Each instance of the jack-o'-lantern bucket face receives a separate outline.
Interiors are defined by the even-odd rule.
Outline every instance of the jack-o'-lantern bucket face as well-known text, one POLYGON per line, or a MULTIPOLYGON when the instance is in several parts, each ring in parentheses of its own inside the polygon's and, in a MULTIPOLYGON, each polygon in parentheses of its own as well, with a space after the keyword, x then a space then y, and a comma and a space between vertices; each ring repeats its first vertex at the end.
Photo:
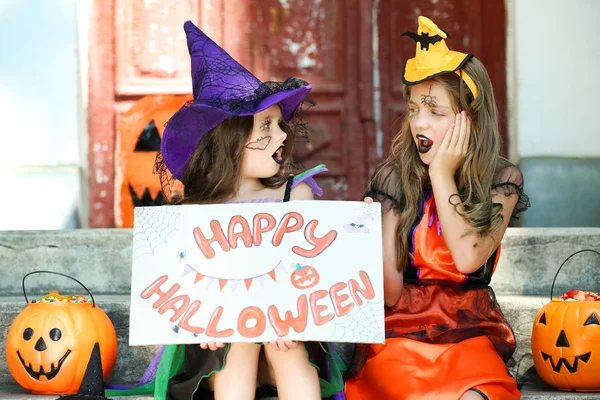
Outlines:
POLYGON ((579 290, 571 290, 557 298, 552 297, 556 278, 562 267, 568 260, 577 254, 584 252, 600 253, 593 250, 580 250, 568 257, 561 265, 555 275, 550 295, 551 301, 540 309, 534 320, 531 339, 532 353, 536 370, 541 379, 548 384, 560 390, 589 392, 600 391, 600 295, 594 292, 579 290))
POLYGON ((24 388, 38 394, 53 394, 76 393, 84 376, 95 342, 100 344, 103 376, 106 380, 115 364, 117 351, 117 341, 114 327, 106 314, 99 308, 91 304, 47 303, 31 303, 15 319, 9 330, 6 345, 6 356, 9 369, 15 380, 24 388))
POLYGON ((43 382, 49 382, 59 376, 58 380, 66 374, 59 375, 66 361, 70 357, 69 362, 80 355, 72 352, 76 339, 76 333, 71 324, 72 320, 68 313, 58 310, 50 310, 41 304, 38 310, 27 310, 16 318, 9 334, 10 340, 7 344, 7 358, 10 364, 17 364, 19 370, 27 372, 22 377, 43 382), (19 363, 10 363, 11 359, 17 358, 19 363))
POLYGON ((315 286, 319 283, 320 277, 318 271, 314 267, 310 266, 302 266, 297 265, 295 271, 291 274, 291 278, 292 285, 296 288, 301 290, 311 288, 315 286))
POLYGON ((553 386, 562 390, 600 390, 600 302, 566 302, 558 300, 554 300, 540 310, 535 319, 532 337, 532 349, 537 372, 543 380, 553 386))

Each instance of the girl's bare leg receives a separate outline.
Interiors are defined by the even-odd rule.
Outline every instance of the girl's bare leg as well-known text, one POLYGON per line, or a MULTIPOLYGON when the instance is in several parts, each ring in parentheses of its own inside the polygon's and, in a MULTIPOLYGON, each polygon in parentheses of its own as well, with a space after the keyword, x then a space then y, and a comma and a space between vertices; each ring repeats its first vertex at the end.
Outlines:
POLYGON ((484 400, 484 399, 480 394, 473 390, 470 390, 461 396, 459 400, 484 400))
POLYGON ((214 392, 215 396, 215 400, 226 400, 230 399, 251 400, 255 399, 255 393, 257 385, 258 361, 260 346, 253 343, 232 343, 225 361, 225 366, 222 371, 212 374, 208 380, 208 384, 214 392))
POLYGON ((264 349, 267 362, 266 368, 270 368, 270 371, 266 371, 266 375, 263 371, 259 372, 259 376, 274 376, 276 382, 269 382, 278 388, 278 397, 282 400, 321 400, 320 384, 317 370, 308 361, 307 353, 303 344, 298 342, 298 345, 286 351, 278 350, 274 347, 270 345, 266 345, 264 349))
POLYGON ((266 359, 264 348, 263 346, 259 356, 258 369, 258 386, 269 385, 276 386, 275 375, 274 371, 270 363, 266 359))

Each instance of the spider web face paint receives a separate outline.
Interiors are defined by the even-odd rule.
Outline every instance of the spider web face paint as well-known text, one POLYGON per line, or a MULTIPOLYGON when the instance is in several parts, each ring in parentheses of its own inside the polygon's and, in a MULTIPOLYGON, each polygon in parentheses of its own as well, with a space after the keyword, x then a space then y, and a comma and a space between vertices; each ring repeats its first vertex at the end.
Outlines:
POLYGON ((421 95, 421 103, 427 106, 433 107, 437 106, 437 102, 436 97, 431 95, 432 84, 429 88, 429 92, 426 96, 425 94, 421 95))
POLYGON ((248 143, 245 147, 245 148, 253 150, 265 150, 270 143, 272 137, 268 136, 266 137, 262 137, 253 142, 248 143))

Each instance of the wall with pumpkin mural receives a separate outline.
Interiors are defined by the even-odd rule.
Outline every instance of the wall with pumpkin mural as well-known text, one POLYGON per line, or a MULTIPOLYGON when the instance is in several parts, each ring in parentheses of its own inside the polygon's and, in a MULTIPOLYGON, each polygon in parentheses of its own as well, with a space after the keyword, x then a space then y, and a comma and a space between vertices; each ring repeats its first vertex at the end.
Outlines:
MULTIPOLYGON (((186 102, 192 100, 192 95, 151 95, 142 98, 120 117, 118 125, 117 137, 118 151, 116 156, 115 185, 119 189, 115 196, 115 226, 127 228, 133 227, 133 210, 135 206, 148 206, 165 204, 165 200, 158 174, 153 173, 155 160, 159 150, 164 127, 169 118, 186 102)), ((172 194, 177 193, 178 188, 172 188, 166 192, 172 194)))

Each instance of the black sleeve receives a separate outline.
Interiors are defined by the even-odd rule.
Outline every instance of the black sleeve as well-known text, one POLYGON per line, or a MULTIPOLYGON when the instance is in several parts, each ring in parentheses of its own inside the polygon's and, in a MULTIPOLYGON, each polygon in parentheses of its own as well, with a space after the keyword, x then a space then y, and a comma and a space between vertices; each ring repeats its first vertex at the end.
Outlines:
POLYGON ((518 219, 519 214, 527 210, 530 206, 529 197, 524 192, 524 187, 523 176, 519 168, 503 158, 495 175, 492 190, 493 194, 501 194, 507 196, 507 197, 515 194, 519 197, 518 201, 513 210, 511 219, 518 219))
POLYGON ((399 174, 390 165, 381 164, 374 172, 368 187, 363 196, 363 200, 366 197, 371 197, 382 205, 382 213, 386 214, 389 210, 393 209, 399 212, 401 208, 399 174))

